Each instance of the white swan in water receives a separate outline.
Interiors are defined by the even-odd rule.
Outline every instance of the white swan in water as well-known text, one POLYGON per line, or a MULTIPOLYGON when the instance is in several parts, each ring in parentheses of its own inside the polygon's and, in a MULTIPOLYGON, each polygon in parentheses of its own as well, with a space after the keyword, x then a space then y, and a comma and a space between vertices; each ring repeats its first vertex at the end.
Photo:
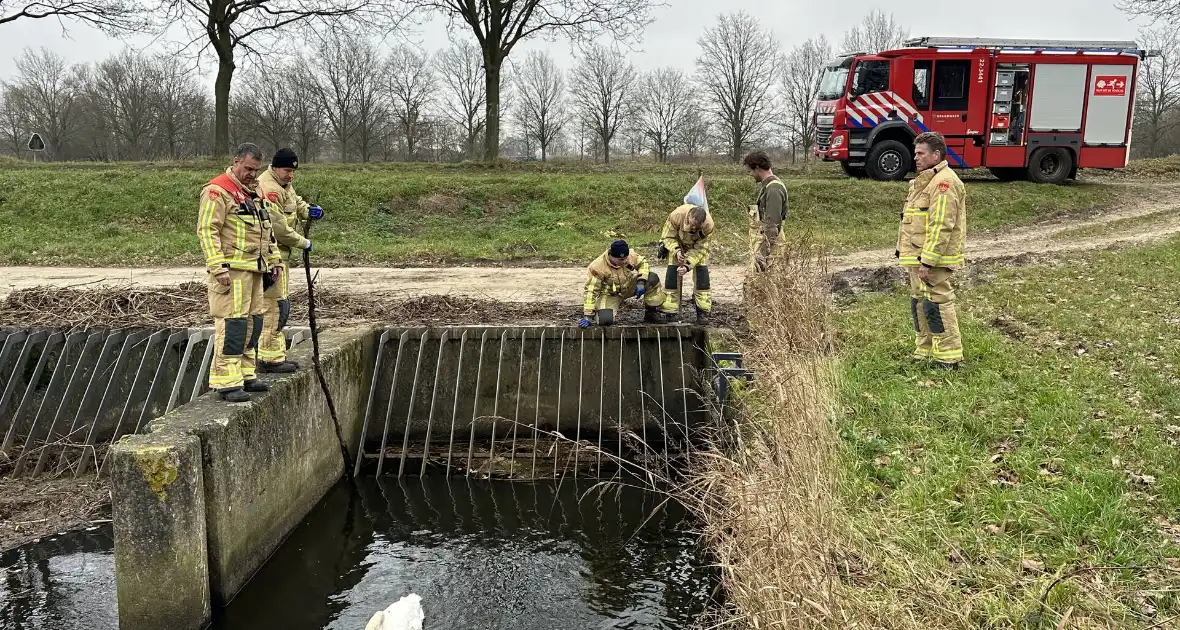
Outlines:
POLYGON ((364 630, 422 630, 424 617, 420 596, 412 593, 392 604, 382 611, 375 613, 366 626, 364 630))

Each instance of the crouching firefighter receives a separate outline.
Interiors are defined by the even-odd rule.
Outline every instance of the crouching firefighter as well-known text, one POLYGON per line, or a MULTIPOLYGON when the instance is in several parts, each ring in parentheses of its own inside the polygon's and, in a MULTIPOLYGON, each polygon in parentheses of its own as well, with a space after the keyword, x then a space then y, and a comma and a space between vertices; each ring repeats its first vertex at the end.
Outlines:
POLYGON ((645 323, 663 323, 662 309, 667 308, 668 304, 657 275, 649 271, 649 265, 643 257, 632 251, 624 240, 617 240, 610 245, 609 249, 588 266, 588 279, 585 287, 584 316, 579 322, 579 327, 586 328, 596 319, 598 324, 603 326, 612 325, 616 313, 624 301, 632 296, 642 298, 645 306, 645 323))
POLYGON ((253 188, 261 166, 262 152, 256 145, 247 143, 237 147, 232 166, 208 183, 201 192, 197 233, 207 265, 209 309, 215 323, 214 352, 209 372, 209 387, 218 391, 222 399, 231 402, 245 402, 250 400, 249 392, 265 392, 268 388, 256 378, 255 353, 263 328, 263 278, 268 274, 277 274, 281 263, 273 239, 269 215, 264 203, 253 188))
POLYGON ((281 262, 279 275, 264 291, 263 329, 258 351, 258 370, 265 373, 289 373, 298 370, 298 363, 286 359, 286 338, 283 331, 287 324, 291 310, 289 298, 289 262, 293 250, 311 250, 312 242, 301 235, 301 227, 304 221, 321 219, 323 215, 322 207, 307 204, 295 191, 292 184, 298 164, 297 154, 289 148, 282 148, 275 153, 270 167, 259 178, 259 193, 267 202, 274 236, 279 248, 281 262))
POLYGON ((714 221, 705 207, 685 203, 670 214, 663 228, 659 257, 664 260, 667 266, 665 285, 668 296, 667 310, 671 311, 670 321, 678 321, 680 306, 677 291, 685 275, 690 271, 694 272, 693 302, 696 308, 696 319, 698 323, 705 323, 707 315, 712 309, 708 263, 709 248, 715 228, 714 221))

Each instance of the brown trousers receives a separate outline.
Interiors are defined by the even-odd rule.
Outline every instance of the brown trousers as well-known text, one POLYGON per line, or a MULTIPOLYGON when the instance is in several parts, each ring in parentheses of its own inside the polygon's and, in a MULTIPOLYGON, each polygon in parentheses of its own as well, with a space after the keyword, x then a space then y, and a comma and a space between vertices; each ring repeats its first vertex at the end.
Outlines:
POLYGON ((946 268, 931 268, 928 282, 924 282, 918 275, 919 267, 908 267, 911 302, 911 313, 916 334, 914 358, 935 360, 942 363, 960 363, 963 359, 963 349, 957 319, 954 289, 951 282, 953 270, 946 268))
POLYGON ((244 381, 256 379, 255 354, 262 329, 263 295, 262 273, 256 272, 230 270, 230 286, 222 286, 211 274, 207 281, 210 314, 215 322, 214 351, 209 373, 209 387, 213 389, 231 389, 243 387, 244 381))
POLYGON ((279 278, 263 295, 263 313, 262 330, 258 350, 258 360, 270 363, 280 363, 286 360, 286 339, 283 332, 290 313, 290 303, 288 298, 289 284, 289 264, 284 260, 279 278))

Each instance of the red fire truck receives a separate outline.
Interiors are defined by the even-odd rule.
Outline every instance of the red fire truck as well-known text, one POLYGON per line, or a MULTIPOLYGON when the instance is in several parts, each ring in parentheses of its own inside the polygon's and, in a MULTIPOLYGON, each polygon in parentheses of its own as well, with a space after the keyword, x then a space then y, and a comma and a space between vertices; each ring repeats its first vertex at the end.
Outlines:
POLYGON ((1118 169, 1127 165, 1138 63, 1149 54, 1132 42, 942 38, 928 37, 906 41, 904 48, 872 54, 851 54, 834 60, 825 66, 815 107, 816 139, 814 153, 826 161, 839 161, 847 175, 882 180, 902 180, 913 168, 912 140, 918 133, 933 130, 946 136, 948 163, 957 168, 986 167, 1001 180, 1028 179, 1045 183, 1060 183, 1075 176, 1078 168, 1118 169))

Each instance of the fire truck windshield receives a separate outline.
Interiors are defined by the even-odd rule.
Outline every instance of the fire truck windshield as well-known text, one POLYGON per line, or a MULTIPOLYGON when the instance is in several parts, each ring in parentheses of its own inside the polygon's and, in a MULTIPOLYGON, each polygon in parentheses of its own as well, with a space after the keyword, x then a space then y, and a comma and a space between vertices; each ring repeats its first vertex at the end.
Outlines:
POLYGON ((817 100, 834 100, 844 95, 852 60, 852 56, 824 67, 817 96, 817 100))

